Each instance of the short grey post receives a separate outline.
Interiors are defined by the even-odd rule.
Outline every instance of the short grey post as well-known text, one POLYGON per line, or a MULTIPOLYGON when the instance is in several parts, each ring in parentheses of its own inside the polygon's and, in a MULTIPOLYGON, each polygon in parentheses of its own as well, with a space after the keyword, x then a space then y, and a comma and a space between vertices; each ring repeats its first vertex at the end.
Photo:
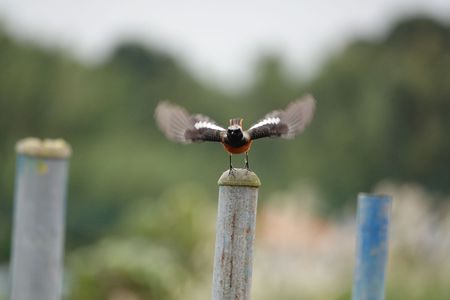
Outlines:
POLYGON ((259 179, 255 173, 244 169, 234 169, 231 174, 227 171, 223 173, 218 182, 219 186, 219 196, 215 251, 214 263, 212 297, 213 300, 228 300, 235 299, 246 300, 250 299, 253 258, 253 245, 255 233, 257 200, 258 196, 258 188, 261 184, 259 179))
POLYGON ((385 271, 388 253, 388 235, 391 212, 392 198, 385 195, 359 194, 358 199, 357 224, 356 257, 352 297, 353 300, 384 300, 385 271))
POLYGON ((17 158, 14 209, 13 237, 11 267, 11 300, 61 300, 63 271, 63 254, 65 214, 65 203, 68 166, 68 158, 71 152, 70 146, 61 140, 41 140, 34 138, 28 138, 18 142, 16 146, 17 158))

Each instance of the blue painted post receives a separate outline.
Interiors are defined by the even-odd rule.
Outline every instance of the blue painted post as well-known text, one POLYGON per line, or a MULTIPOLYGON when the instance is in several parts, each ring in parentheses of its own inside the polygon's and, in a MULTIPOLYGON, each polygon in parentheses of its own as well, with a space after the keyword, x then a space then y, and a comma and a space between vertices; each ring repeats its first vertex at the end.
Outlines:
POLYGON ((62 140, 41 140, 33 138, 28 138, 19 142, 16 147, 17 157, 17 165, 15 189, 13 237, 11 267, 11 300, 57 300, 61 299, 62 290, 64 229, 66 188, 68 167, 68 159, 71 151, 69 146, 62 140))
POLYGON ((391 213, 392 197, 384 195, 364 194, 362 193, 358 195, 357 228, 356 253, 356 260, 353 285, 352 300, 384 300, 385 273, 388 251, 388 232, 391 213))

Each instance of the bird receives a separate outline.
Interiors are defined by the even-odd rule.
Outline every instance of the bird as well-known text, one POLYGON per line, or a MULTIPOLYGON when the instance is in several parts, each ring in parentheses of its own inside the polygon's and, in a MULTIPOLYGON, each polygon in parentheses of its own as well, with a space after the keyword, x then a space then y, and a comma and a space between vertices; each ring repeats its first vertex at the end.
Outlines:
POLYGON ((287 139, 291 139, 302 132, 312 120, 314 115, 316 105, 316 101, 309 93, 302 97, 288 104, 284 109, 271 111, 258 121, 246 130, 243 129, 243 118, 233 118, 229 120, 229 126, 226 128, 220 126, 213 120, 207 116, 200 114, 191 114, 184 108, 176 104, 166 101, 159 102, 156 107, 154 116, 157 124, 161 131, 169 140, 184 144, 207 141, 210 142, 218 142, 222 144, 229 155, 229 171, 233 172, 232 159, 232 155, 245 153, 245 168, 249 170, 248 152, 249 152, 254 140, 267 137, 279 137, 287 139))

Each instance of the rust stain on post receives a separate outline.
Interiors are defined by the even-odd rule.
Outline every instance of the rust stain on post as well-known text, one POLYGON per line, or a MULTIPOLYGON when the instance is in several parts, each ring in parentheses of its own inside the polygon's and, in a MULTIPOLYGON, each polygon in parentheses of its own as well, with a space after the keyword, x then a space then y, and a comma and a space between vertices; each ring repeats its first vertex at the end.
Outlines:
POLYGON ((216 240, 214 264, 212 298, 214 300, 226 300, 237 299, 246 300, 250 299, 253 256, 253 244, 255 233, 257 200, 258 196, 258 188, 261 184, 259 179, 256 174, 245 169, 234 169, 232 173, 228 171, 224 172, 218 181, 219 187, 219 202, 217 222, 216 240))

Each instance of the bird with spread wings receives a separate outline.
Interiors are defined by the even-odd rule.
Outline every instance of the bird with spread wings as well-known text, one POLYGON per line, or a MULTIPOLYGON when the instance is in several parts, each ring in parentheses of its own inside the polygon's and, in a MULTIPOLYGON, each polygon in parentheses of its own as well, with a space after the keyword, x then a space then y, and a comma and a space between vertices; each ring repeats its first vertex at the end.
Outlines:
POLYGON ((218 142, 222 143, 225 149, 229 153, 230 171, 233 169, 231 161, 232 154, 240 154, 245 153, 245 167, 249 170, 248 157, 248 153, 254 140, 266 137, 278 137, 290 139, 303 132, 306 127, 311 121, 314 114, 316 103, 314 99, 311 95, 306 95, 301 98, 288 104, 284 110, 276 110, 269 113, 263 118, 246 130, 243 129, 242 119, 238 118, 230 119, 229 125, 226 129, 216 124, 216 122, 206 116, 199 114, 189 114, 185 108, 166 101, 160 102, 157 106, 155 112, 156 123, 168 139, 180 143, 200 142, 205 141, 218 142))

